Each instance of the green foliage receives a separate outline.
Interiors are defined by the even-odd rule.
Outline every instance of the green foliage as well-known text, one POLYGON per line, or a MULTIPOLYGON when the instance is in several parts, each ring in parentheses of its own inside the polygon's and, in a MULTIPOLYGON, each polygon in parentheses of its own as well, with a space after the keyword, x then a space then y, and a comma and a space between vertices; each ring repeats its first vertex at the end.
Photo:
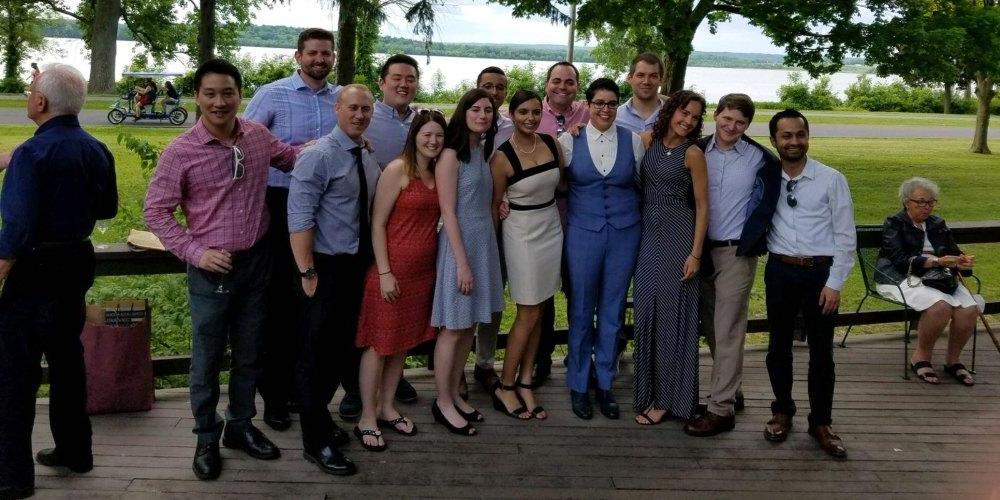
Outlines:
POLYGON ((0 82, 0 93, 7 93, 16 94, 24 92, 26 90, 27 86, 26 82, 17 76, 16 78, 3 78, 0 82))
POLYGON ((800 73, 790 73, 789 78, 789 83, 780 86, 778 92, 780 100, 792 107, 804 110, 830 110, 840 105, 840 100, 835 96, 830 88, 830 78, 826 76, 819 78, 811 87, 800 73))
MULTIPOLYGON (((164 71, 163 67, 152 64, 146 52, 142 51, 135 54, 131 62, 125 69, 127 71, 139 72, 144 71, 164 71)), ((140 86, 145 82, 146 78, 124 77, 116 82, 116 92, 119 94, 124 94, 135 88, 140 86)))
POLYGON ((434 72, 431 76, 430 92, 425 91, 423 85, 418 92, 416 98, 417 102, 438 103, 457 103, 463 94, 475 86, 474 82, 468 80, 464 80, 456 87, 450 88, 446 88, 446 82, 444 73, 439 69, 434 72))
POLYGON ((0 0, 0 51, 3 55, 3 78, 0 82, 0 92, 22 92, 24 88, 24 83, 20 76, 21 63, 29 49, 41 49, 44 45, 44 39, 41 33, 42 22, 47 17, 40 6, 33 0, 0 0))
MULTIPOLYGON (((943 90, 920 85, 916 86, 908 85, 902 82, 882 83, 875 83, 868 76, 861 75, 854 84, 850 85, 845 92, 847 96, 846 107, 871 111, 884 111, 922 113, 943 113, 943 106, 944 94, 943 90)), ((975 99, 961 99, 953 99, 951 112, 957 114, 975 114, 977 110, 977 103, 975 99)), ((1000 114, 1000 99, 995 98, 991 106, 991 114, 1000 114)))

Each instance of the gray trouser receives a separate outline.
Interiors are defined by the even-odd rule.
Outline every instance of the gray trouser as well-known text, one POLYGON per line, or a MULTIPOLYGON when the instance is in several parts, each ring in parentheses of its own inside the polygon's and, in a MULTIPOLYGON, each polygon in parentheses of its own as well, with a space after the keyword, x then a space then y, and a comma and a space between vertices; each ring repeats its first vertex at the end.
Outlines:
POLYGON ((476 366, 482 369, 494 368, 497 338, 501 324, 503 311, 493 313, 490 323, 480 323, 477 328, 476 333, 476 366))
POLYGON ((711 255, 715 273, 702 279, 701 310, 702 317, 701 328, 712 352, 713 364, 708 401, 708 410, 716 415, 729 416, 734 414, 735 396, 741 385, 749 299, 754 280, 757 263, 757 257, 736 257, 736 246, 712 248, 711 255))

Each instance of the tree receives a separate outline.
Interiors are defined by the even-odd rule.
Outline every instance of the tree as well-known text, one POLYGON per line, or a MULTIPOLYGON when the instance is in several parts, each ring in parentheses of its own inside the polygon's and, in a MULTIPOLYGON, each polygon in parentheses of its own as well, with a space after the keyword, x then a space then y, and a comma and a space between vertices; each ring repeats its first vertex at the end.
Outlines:
POLYGON ((23 0, 0 0, 0 50, 3 54, 4 76, 0 84, 0 92, 20 92, 24 90, 25 83, 21 76, 21 64, 28 50, 43 48, 44 40, 40 30, 43 13, 37 4, 23 0))
MULTIPOLYGON (((758 27, 778 45, 786 48, 786 64, 800 66, 813 76, 838 70, 845 55, 859 44, 860 27, 851 20, 859 8, 855 0, 604 0, 584 2, 578 9, 577 27, 581 38, 596 35, 612 44, 636 43, 618 54, 633 54, 651 49, 663 55, 665 70, 663 92, 667 93, 684 88, 688 59, 693 50, 692 41, 697 29, 707 21, 713 34, 718 23, 737 15, 747 18, 751 24, 758 27)), ((544 16, 555 22, 567 22, 566 16, 557 8, 569 0, 489 0, 495 3, 511 6, 515 17, 544 16)), ((603 52, 608 53, 614 49, 608 48, 603 52)))
POLYGON ((879 76, 896 75, 911 84, 935 84, 944 82, 947 94, 956 82, 974 81, 978 105, 974 136, 970 151, 978 153, 990 154, 987 142, 991 100, 997 94, 994 88, 1000 79, 1000 7, 997 0, 875 0, 871 2, 877 18, 865 28, 866 51, 869 62, 875 64, 879 76))

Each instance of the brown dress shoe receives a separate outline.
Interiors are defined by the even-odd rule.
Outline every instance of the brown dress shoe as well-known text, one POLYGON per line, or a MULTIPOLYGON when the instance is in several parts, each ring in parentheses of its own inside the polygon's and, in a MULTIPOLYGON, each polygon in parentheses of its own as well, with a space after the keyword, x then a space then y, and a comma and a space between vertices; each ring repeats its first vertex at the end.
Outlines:
POLYGON ((714 436, 721 433, 733 430, 735 426, 735 416, 721 416, 706 410, 705 415, 697 415, 689 420, 683 429, 686 434, 697 437, 705 437, 714 436))
POLYGON ((837 435, 833 434, 831 427, 827 425, 811 427, 808 431, 809 435, 816 439, 819 444, 821 449, 828 454, 836 458, 845 458, 847 455, 847 451, 843 444, 842 440, 837 435))
POLYGON ((767 423, 765 427, 764 434, 765 439, 772 442, 782 442, 786 440, 792 427, 792 417, 786 414, 776 413, 772 417, 767 423))

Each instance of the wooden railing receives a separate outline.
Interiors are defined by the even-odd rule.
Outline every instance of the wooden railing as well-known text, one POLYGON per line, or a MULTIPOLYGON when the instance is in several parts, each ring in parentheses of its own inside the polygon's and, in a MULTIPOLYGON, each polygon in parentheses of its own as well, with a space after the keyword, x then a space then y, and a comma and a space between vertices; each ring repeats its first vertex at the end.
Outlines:
MULTIPOLYGON (((123 244, 99 245, 96 251, 98 276, 148 275, 182 273, 186 266, 169 252, 155 251, 133 251, 123 244)), ((1000 243, 1000 221, 977 221, 948 224, 959 244, 986 243, 1000 243)), ((900 310, 878 310, 855 313, 843 312, 838 315, 837 326, 893 323, 902 321, 904 312, 900 310)), ((161 376, 189 373, 190 356, 154 357, 154 375, 161 376)), ((748 333, 768 332, 767 318, 759 317, 748 320, 748 333)), ((877 234, 860 233, 858 246, 869 247, 881 245, 877 234)), ((993 301, 986 304, 986 314, 1000 314, 1000 301, 993 301)), ((565 344, 567 340, 567 330, 556 330, 556 343, 565 344)), ((429 348, 425 345, 413 350, 411 354, 428 354, 429 348)), ((505 347, 506 335, 502 333, 498 339, 498 348, 505 347)), ((632 337, 631 325, 626 325, 626 335, 632 337)))

